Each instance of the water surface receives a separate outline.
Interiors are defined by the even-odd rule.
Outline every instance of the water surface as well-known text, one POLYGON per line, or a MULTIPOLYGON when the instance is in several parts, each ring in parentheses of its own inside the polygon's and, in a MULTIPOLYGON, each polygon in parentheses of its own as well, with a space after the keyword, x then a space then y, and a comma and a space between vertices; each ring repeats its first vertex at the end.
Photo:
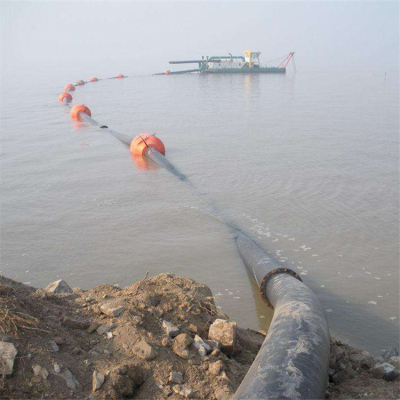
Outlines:
POLYGON ((328 317, 332 333, 343 340, 376 353, 399 340, 399 272, 398 143, 399 117, 398 76, 366 72, 299 72, 295 75, 204 75, 152 76, 114 70, 108 66, 96 72, 100 78, 120 72, 131 75, 130 79, 101 81, 80 87, 73 93, 74 101, 88 105, 95 120, 131 137, 144 132, 156 133, 166 145, 168 159, 189 178, 195 189, 164 170, 139 164, 132 158, 126 145, 92 126, 71 122, 67 108, 57 103, 56 98, 66 83, 94 75, 87 69, 59 67, 51 71, 19 67, 24 73, 14 77, 2 77, 1 252, 0 273, 35 286, 44 286, 61 277, 75 287, 88 288, 101 283, 127 285, 145 276, 168 272, 190 277, 210 285, 223 311, 243 326, 266 329, 272 316, 250 284, 229 228, 208 213, 214 207, 250 235, 283 265, 296 270, 320 298, 328 317))

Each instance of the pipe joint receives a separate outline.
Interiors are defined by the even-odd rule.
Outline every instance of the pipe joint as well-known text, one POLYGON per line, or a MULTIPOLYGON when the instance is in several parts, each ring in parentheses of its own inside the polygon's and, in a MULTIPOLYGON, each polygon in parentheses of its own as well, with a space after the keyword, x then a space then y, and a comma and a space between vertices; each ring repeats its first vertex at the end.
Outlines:
POLYGON ((271 278, 279 274, 287 274, 297 279, 301 282, 302 282, 302 280, 298 274, 294 271, 288 268, 276 268, 267 273, 264 277, 260 283, 260 293, 262 297, 266 302, 269 307, 273 309, 273 307, 267 296, 266 291, 267 293, 266 288, 268 283, 271 278))

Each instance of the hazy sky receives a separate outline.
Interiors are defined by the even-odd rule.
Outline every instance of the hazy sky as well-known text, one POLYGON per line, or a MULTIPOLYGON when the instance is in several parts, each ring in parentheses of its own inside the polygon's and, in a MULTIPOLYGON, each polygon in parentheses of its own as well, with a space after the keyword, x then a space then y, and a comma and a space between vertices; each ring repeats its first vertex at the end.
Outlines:
POLYGON ((56 65, 61 62, 75 63, 99 60, 108 60, 116 65, 128 60, 142 60, 144 65, 151 65, 155 68, 167 67, 167 61, 173 59, 187 59, 204 55, 239 54, 246 49, 262 51, 262 61, 267 61, 292 51, 296 52, 298 66, 312 66, 320 68, 397 68, 399 61, 399 3, 395 1, 352 2, 348 1, 269 2, 187 1, 174 2, 128 1, 14 1, 1 1, 1 65, 4 73, 12 70, 13 65, 23 63, 56 65))

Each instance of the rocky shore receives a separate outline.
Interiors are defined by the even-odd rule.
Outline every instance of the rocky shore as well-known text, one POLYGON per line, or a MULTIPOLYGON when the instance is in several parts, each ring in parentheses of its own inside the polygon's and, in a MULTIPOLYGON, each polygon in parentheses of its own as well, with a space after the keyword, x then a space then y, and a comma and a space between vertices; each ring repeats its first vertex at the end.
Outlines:
MULTIPOLYGON (((89 290, 71 289, 65 281, 57 281, 43 289, 36 289, 0 276, 0 399, 44 398, 49 399, 85 398, 100 399, 134 398, 141 399, 229 399, 238 387, 252 363, 265 337, 265 332, 241 328, 217 308, 209 288, 190 279, 168 274, 162 274, 152 278, 146 278, 123 289, 110 285, 101 285, 89 290)), ((392 349, 375 359, 369 353, 332 340, 328 388, 325 396, 332 399, 357 398, 395 399, 400 397, 399 378, 400 359, 396 349, 392 349)))

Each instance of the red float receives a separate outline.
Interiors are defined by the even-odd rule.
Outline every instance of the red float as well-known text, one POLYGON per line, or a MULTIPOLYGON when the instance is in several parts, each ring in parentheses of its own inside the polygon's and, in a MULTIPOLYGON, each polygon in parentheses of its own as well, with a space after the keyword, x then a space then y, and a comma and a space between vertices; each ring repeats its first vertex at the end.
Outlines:
POLYGON ((66 100, 66 102, 69 103, 72 101, 72 96, 68 93, 64 92, 59 95, 58 100, 59 102, 63 102, 64 100, 65 98, 66 100))
POLYGON ((135 137, 132 141, 130 145, 130 150, 133 155, 138 156, 144 157, 145 153, 148 148, 152 148, 156 150, 163 155, 165 155, 165 147, 162 141, 158 138, 148 133, 144 133, 135 137))
POLYGON ((76 105, 72 108, 70 113, 71 117, 72 120, 77 121, 82 121, 81 115, 79 114, 83 113, 88 114, 86 115, 91 116, 91 112, 89 108, 82 104, 78 105, 76 105))
POLYGON ((75 90, 75 86, 72 84, 67 84, 64 88, 64 92, 73 91, 75 90))

